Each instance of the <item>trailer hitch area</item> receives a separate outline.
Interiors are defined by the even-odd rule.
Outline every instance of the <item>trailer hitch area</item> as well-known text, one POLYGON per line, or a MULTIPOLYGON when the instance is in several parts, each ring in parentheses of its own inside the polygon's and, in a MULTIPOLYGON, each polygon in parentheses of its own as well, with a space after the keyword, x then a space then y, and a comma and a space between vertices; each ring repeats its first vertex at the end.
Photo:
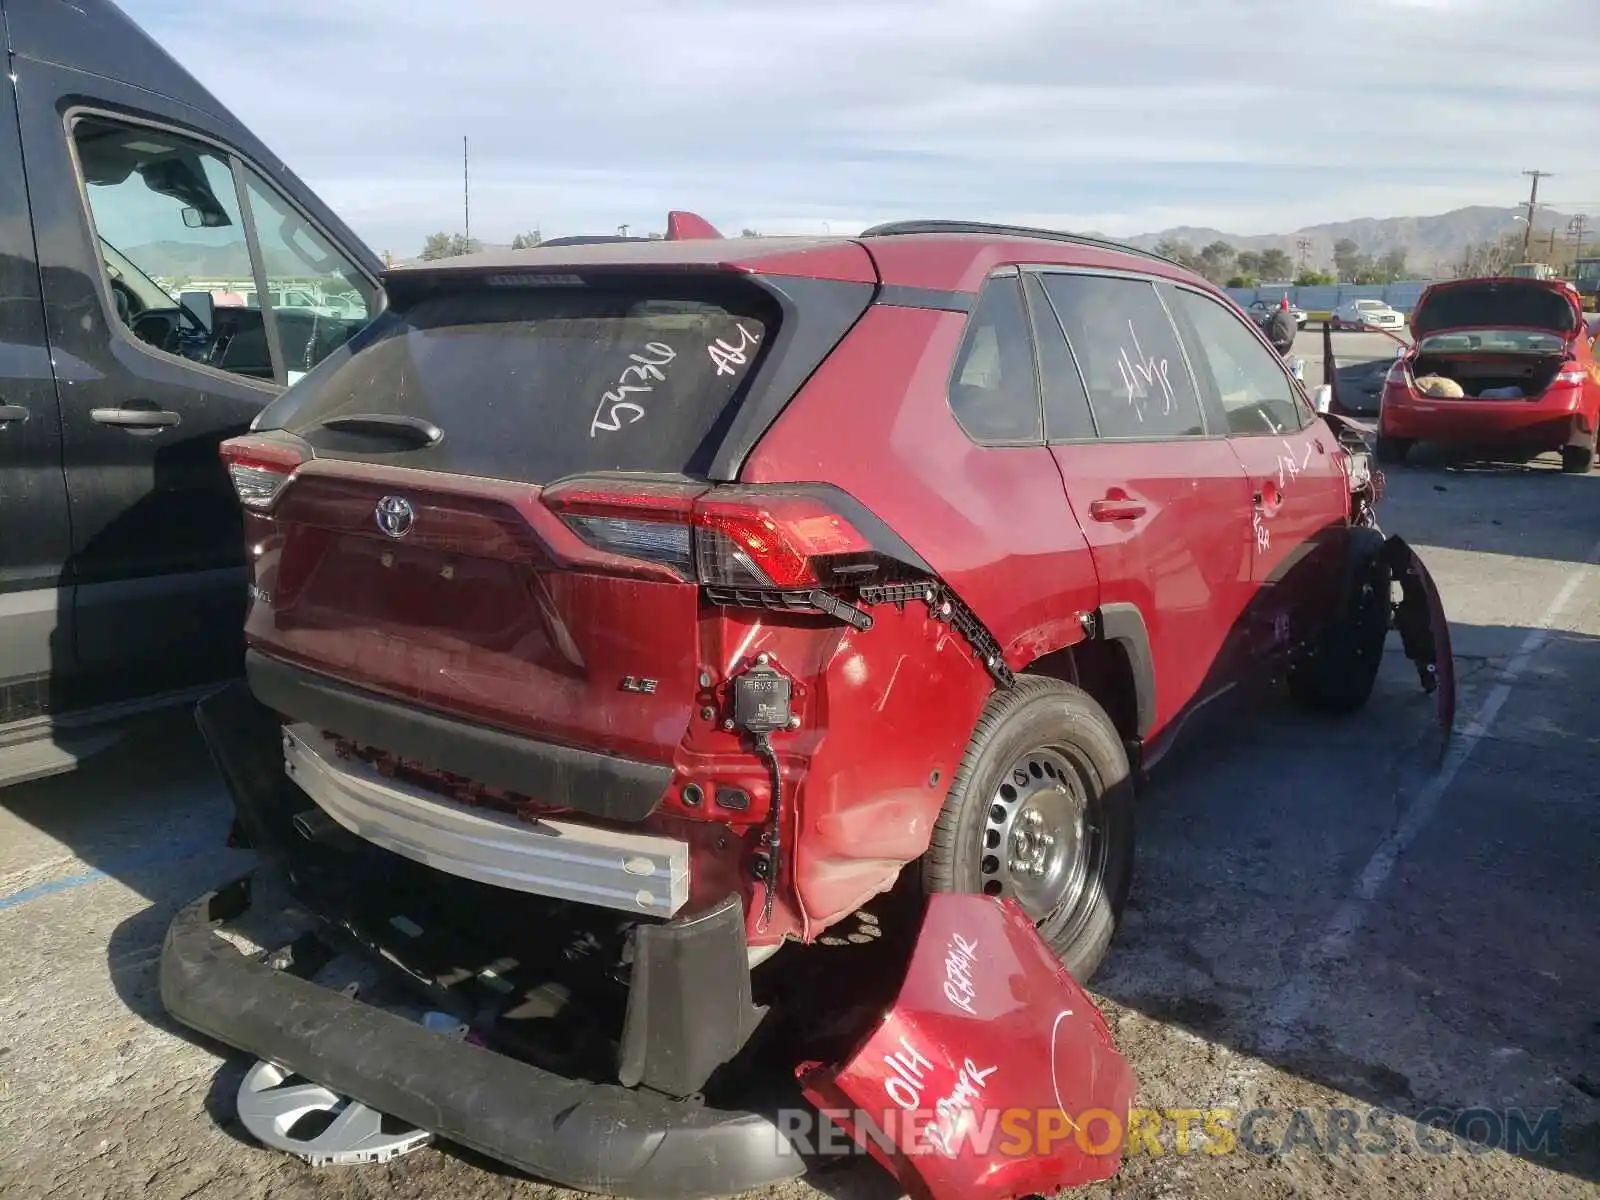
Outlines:
POLYGON ((843 1065, 803 1063, 796 1070, 807 1099, 895 1177, 913 1200, 1007 1200, 1108 1179, 1121 1164, 1135 1079, 1095 1004, 1059 963, 1015 902, 979 895, 941 893, 930 897, 905 979, 892 1006, 843 1065))
POLYGON ((1438 589, 1422 560, 1402 538, 1392 535, 1385 541, 1382 552, 1392 578, 1400 584, 1401 594, 1393 609, 1393 624, 1400 635, 1404 652, 1415 666, 1424 692, 1437 697, 1438 721, 1447 738, 1455 725, 1456 685, 1449 625, 1438 589))

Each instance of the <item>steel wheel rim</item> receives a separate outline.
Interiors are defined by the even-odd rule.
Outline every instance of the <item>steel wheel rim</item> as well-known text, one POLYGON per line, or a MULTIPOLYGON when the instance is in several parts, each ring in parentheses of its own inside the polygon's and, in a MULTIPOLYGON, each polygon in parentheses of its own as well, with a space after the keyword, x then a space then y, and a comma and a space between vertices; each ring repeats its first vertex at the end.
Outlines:
POLYGON ((978 865, 981 889, 985 894, 1015 899, 1035 924, 1043 926, 1073 908, 1088 884, 1093 856, 1088 794, 1078 772, 1060 750, 1040 747, 1020 755, 1001 778, 991 796, 985 817, 978 865))

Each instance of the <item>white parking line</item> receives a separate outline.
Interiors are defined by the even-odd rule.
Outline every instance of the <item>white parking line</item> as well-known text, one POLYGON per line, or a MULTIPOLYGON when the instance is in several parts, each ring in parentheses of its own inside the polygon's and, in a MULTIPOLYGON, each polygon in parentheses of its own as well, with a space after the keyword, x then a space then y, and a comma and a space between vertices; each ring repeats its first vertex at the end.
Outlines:
POLYGON ((1375 851, 1358 878, 1350 896, 1340 905, 1322 936, 1304 951, 1297 972, 1281 986, 1266 1012, 1262 1046, 1269 1052, 1283 1051, 1291 1042, 1292 1027, 1303 1017, 1313 1000, 1312 979, 1325 965, 1344 956, 1354 935, 1362 928, 1375 897, 1391 875, 1400 856, 1435 814, 1441 799, 1480 741, 1490 732, 1513 688, 1544 643, 1600 556, 1600 541, 1587 552, 1511 658, 1500 681, 1489 691, 1473 719, 1450 748, 1437 773, 1415 794, 1394 831, 1375 851))

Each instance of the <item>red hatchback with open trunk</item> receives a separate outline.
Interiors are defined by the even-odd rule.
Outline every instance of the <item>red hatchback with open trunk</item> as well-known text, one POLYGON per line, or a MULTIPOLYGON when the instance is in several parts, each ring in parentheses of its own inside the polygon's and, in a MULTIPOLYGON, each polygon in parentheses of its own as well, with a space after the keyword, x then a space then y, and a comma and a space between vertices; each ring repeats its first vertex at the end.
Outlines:
POLYGON ((969 1123, 1010 1110, 1125 1113, 1133 1080, 1079 986, 1103 959, 1132 882, 1135 781, 1186 728, 1279 675, 1307 705, 1348 712, 1366 701, 1392 619, 1448 722, 1452 684, 1444 617, 1420 561, 1371 519, 1378 484, 1359 436, 1315 410, 1261 333, 1219 292, 1167 261, 1093 238, 929 221, 820 240, 686 237, 456 259, 390 273, 385 312, 225 448, 252 542, 247 682, 202 707, 202 728, 234 793, 242 836, 286 865, 303 901, 461 1013, 485 1046, 436 1046, 430 1032, 222 949, 205 924, 245 907, 241 892, 206 899, 177 920, 162 965, 166 1003, 183 1020, 341 1091, 560 1182, 627 1195, 739 1192, 801 1171, 756 1095, 757 1064, 780 1042, 812 1103, 856 1110, 845 1123, 919 1196, 1019 1196, 1109 1174, 1119 1157, 1070 1139, 1011 1158, 972 1146, 969 1123))

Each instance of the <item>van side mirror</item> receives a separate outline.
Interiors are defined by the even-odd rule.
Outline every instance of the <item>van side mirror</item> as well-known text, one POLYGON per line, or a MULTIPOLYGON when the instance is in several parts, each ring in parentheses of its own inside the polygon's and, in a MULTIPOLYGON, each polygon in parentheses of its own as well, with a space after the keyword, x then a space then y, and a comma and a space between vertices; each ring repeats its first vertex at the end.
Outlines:
POLYGON ((1325 384, 1317 386, 1313 394, 1314 409, 1320 414, 1326 414, 1330 411, 1333 397, 1333 389, 1331 385, 1325 384))

